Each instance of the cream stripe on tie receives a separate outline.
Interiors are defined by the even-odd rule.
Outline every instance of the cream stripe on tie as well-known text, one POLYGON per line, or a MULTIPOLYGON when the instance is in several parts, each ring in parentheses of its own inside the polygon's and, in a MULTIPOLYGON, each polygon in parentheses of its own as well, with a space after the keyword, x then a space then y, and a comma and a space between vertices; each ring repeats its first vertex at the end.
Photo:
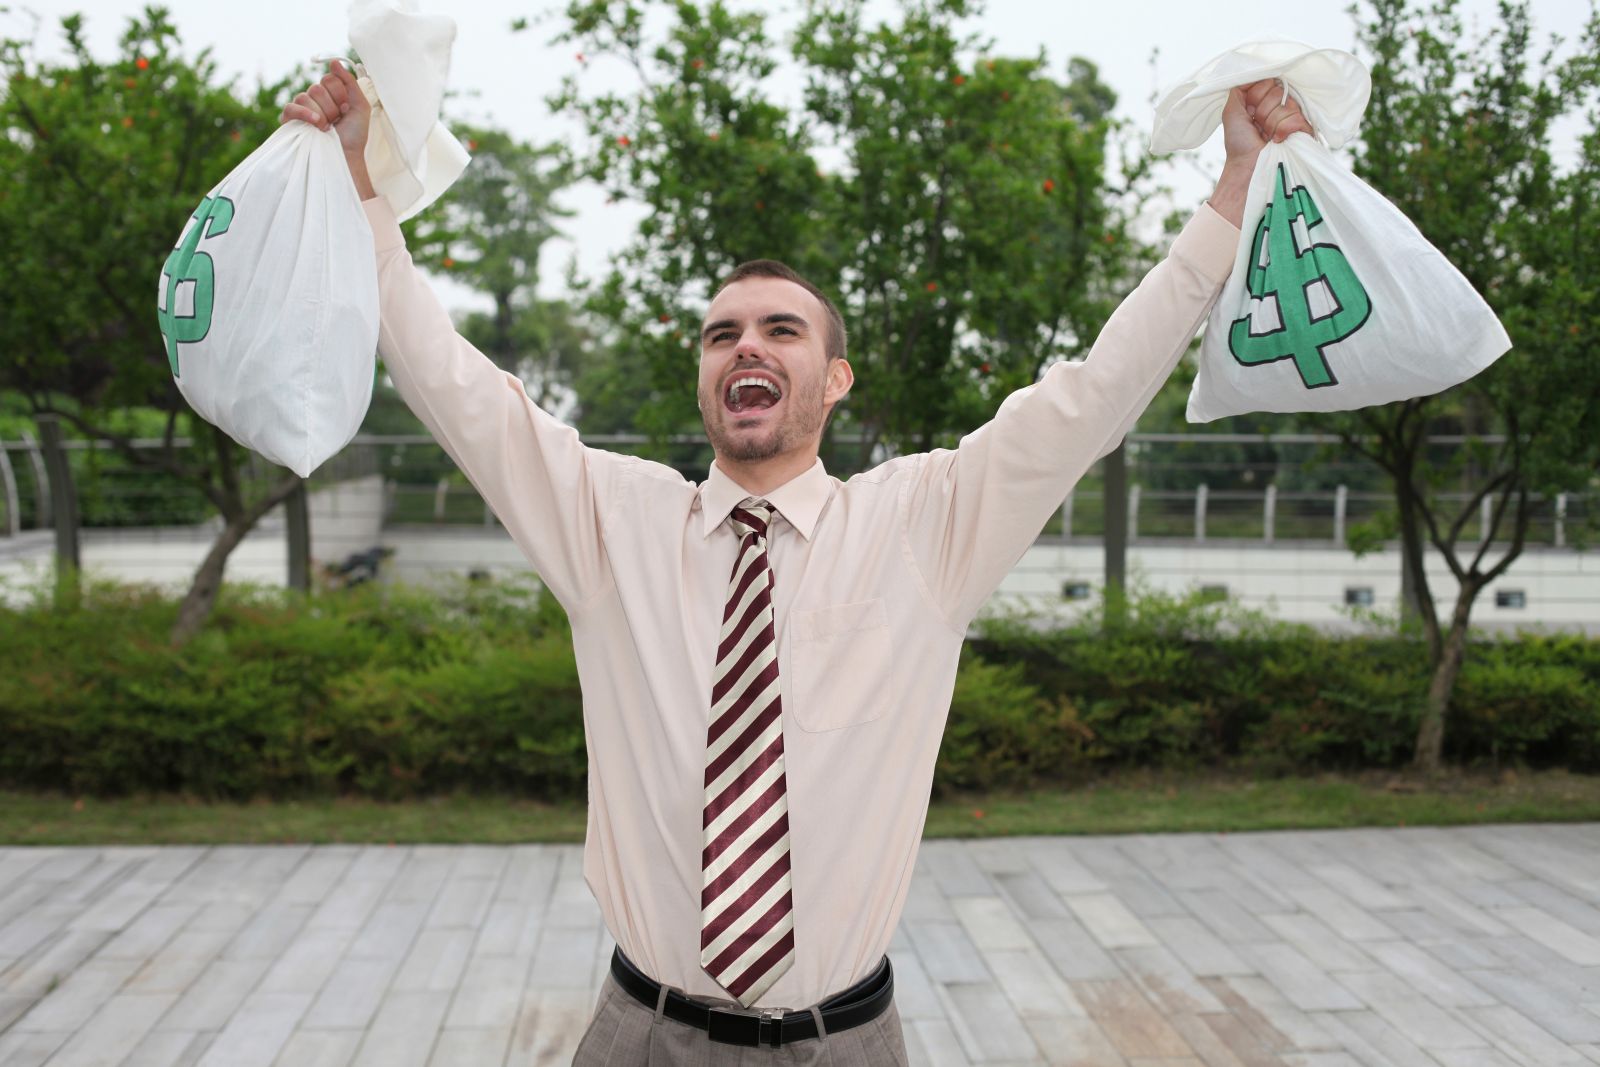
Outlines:
POLYGON ((701 965, 710 976, 744 1006, 751 1007, 794 962, 794 948, 788 813, 774 618, 766 536, 772 512, 767 502, 747 497, 728 517, 741 539, 728 590, 718 648, 707 737, 703 816, 701 965))

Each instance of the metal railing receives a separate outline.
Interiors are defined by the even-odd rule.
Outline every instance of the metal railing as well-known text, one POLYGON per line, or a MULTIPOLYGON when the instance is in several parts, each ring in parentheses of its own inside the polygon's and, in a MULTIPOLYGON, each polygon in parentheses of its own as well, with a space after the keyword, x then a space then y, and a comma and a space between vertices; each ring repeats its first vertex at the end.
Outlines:
MULTIPOLYGON (((1392 505, 1376 472, 1363 460, 1331 453, 1341 439, 1323 435, 1135 434, 1129 436, 1127 522, 1129 541, 1251 542, 1269 545, 1284 541, 1344 544, 1355 523, 1370 522, 1392 505), (1260 455, 1242 455, 1240 449, 1261 449, 1260 455), (1233 450, 1227 458, 1213 454, 1224 447, 1233 450)), ((434 440, 428 435, 360 435, 312 475, 311 487, 377 474, 385 478, 381 522, 494 527, 496 516, 434 440)), ((182 511, 201 516, 210 513, 202 495, 175 479, 115 461, 109 441, 63 440, 60 449, 71 461, 86 525, 155 526, 184 524, 162 518, 182 511), (106 456, 98 477, 85 477, 90 453, 106 456)), ((25 529, 51 529, 55 517, 45 445, 28 433, 18 440, 0 442, 0 537, 15 537, 25 529)), ((1570 547, 1600 516, 1596 495, 1567 492, 1536 500, 1529 542, 1554 548, 1570 547)), ((1100 539, 1105 531, 1105 501, 1098 468, 1075 487, 1040 536, 1053 540, 1100 539)), ((703 477, 706 443, 700 435, 667 439, 663 458, 693 478, 703 477)), ((640 434, 586 437, 594 446, 636 452, 653 446, 640 434)), ((1480 541, 1492 525, 1495 498, 1484 498, 1473 533, 1480 541)), ((275 468, 252 455, 245 477, 266 480, 276 477, 275 468)), ((1472 493, 1436 493, 1441 504, 1465 503, 1472 493)), ((1430 437, 1430 445, 1446 449, 1463 443, 1463 437, 1430 437)), ((161 448, 160 439, 138 439, 135 447, 161 448)), ((192 443, 179 437, 173 446, 186 449, 192 443)))

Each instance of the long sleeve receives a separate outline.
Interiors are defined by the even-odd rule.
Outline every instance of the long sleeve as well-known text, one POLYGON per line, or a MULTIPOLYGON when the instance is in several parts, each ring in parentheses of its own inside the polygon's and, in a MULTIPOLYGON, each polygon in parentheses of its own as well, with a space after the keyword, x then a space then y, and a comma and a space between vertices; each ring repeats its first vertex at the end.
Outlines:
POLYGON ((1168 254, 1112 314, 1084 361, 1053 364, 1037 383, 1010 394, 990 422, 963 438, 956 449, 927 452, 906 487, 902 503, 909 553, 949 624, 963 629, 1090 466, 1119 443, 1161 387, 1192 340, 1231 269, 1240 231, 1208 206, 1203 206, 1178 236, 1168 254))
POLYGON ((603 589, 609 579, 600 528, 606 504, 617 491, 621 457, 582 445, 575 430, 545 412, 529 398, 519 378, 501 369, 461 337, 405 248, 403 237, 388 203, 381 197, 363 202, 375 239, 380 297, 379 353, 400 395, 481 494, 556 597, 568 610, 603 589))

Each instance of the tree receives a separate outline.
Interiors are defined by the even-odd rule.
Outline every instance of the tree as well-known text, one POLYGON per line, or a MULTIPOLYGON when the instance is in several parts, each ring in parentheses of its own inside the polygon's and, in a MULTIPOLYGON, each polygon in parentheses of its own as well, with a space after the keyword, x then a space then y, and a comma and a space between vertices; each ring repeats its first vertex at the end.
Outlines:
POLYGON ((298 487, 301 479, 280 473, 257 484, 241 468, 244 451, 220 430, 192 417, 173 381, 156 322, 153 282, 200 196, 268 135, 289 81, 260 86, 248 97, 220 80, 208 52, 183 57, 177 31, 161 8, 129 21, 116 58, 104 63, 89 53, 81 15, 60 20, 69 55, 63 63, 40 63, 28 41, 0 41, 0 238, 12 259, 0 277, 0 352, 0 387, 25 395, 34 414, 56 412, 85 435, 109 439, 134 464, 173 475, 201 490, 226 523, 181 603, 172 639, 181 644, 197 631, 215 601, 227 556, 259 519, 298 487), (132 406, 166 413, 166 447, 156 452, 132 448, 132 438, 111 428, 116 411, 132 406), (195 447, 182 454, 171 443, 180 428, 194 436, 195 447))
POLYGON ((1600 458, 1600 256, 1593 236, 1600 221, 1600 153, 1593 107, 1600 82, 1600 16, 1592 18, 1572 58, 1557 62, 1552 48, 1535 53, 1528 3, 1502 3, 1499 23, 1480 40, 1468 40, 1454 0, 1417 7, 1405 0, 1371 0, 1371 13, 1359 29, 1359 42, 1370 54, 1374 89, 1354 162, 1357 173, 1390 198, 1464 274, 1500 315, 1516 347, 1485 372, 1453 390, 1330 419, 1351 445, 1372 459, 1392 480, 1399 538, 1433 670, 1414 755, 1418 768, 1431 772, 1440 768, 1451 695, 1465 657, 1471 613, 1479 594, 1521 555, 1539 498, 1592 484, 1600 458), (1589 106, 1577 165, 1563 172, 1551 156, 1552 127, 1562 119, 1583 119, 1589 106), (1445 623, 1422 563, 1429 544, 1440 553, 1458 585, 1445 623), (1492 507, 1489 529, 1475 542, 1465 535, 1486 499, 1492 507), (1465 445, 1444 451, 1427 447, 1426 437, 1441 433, 1465 435, 1465 445), (1465 492, 1465 502, 1444 499, 1451 492, 1465 492))
POLYGON ((1048 364, 1083 352, 1149 252, 1127 232, 1141 165, 1111 181, 1107 165, 1117 129, 1107 115, 1113 97, 1087 61, 1075 61, 1067 83, 1050 77, 1045 58, 999 58, 959 27, 978 7, 963 0, 911 0, 894 24, 868 25, 863 0, 837 0, 810 6, 794 36, 793 55, 806 81, 803 101, 791 109, 772 98, 769 83, 778 61, 761 12, 734 13, 720 0, 653 5, 583 0, 569 4, 563 40, 579 45, 583 64, 600 55, 619 56, 637 76, 638 92, 587 94, 577 74, 551 104, 583 120, 592 140, 582 166, 616 198, 636 201, 647 210, 636 239, 588 303, 613 328, 618 357, 641 369, 639 426, 656 435, 698 429, 693 384, 698 357, 697 313, 717 280, 742 260, 781 258, 834 294, 846 321, 857 382, 844 412, 831 424, 860 436, 847 464, 864 465, 880 444, 895 449, 945 444, 986 419, 1011 390, 1034 381, 1048 364))

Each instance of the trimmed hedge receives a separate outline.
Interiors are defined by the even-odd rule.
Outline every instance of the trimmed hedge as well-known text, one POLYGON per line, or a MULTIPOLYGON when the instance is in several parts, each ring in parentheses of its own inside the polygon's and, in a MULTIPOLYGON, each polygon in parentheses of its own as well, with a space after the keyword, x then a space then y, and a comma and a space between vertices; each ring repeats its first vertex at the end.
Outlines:
MULTIPOLYGON (((580 690, 565 617, 551 599, 522 584, 464 584, 441 594, 369 585, 309 600, 262 587, 228 586, 206 631, 179 653, 166 646, 177 600, 147 590, 91 582, 77 608, 56 611, 41 590, 25 608, 0 613, 0 786, 105 794, 176 792, 221 799, 347 793, 388 799, 460 790, 509 792, 549 799, 583 798, 585 777, 580 690)), ((1132 603, 1125 622, 1107 633, 1095 617, 1053 628, 1023 617, 990 621, 964 652, 935 780, 935 790, 1016 788, 1078 780, 1102 768, 1137 766, 1185 768, 1230 764, 1265 773, 1403 766, 1409 759, 1427 683, 1425 652, 1417 640, 1388 636, 1337 637, 1192 601, 1149 596, 1132 603)), ((1516 763, 1600 772, 1600 641, 1572 635, 1527 635, 1474 642, 1463 670, 1446 735, 1450 758, 1462 764, 1516 763)))

